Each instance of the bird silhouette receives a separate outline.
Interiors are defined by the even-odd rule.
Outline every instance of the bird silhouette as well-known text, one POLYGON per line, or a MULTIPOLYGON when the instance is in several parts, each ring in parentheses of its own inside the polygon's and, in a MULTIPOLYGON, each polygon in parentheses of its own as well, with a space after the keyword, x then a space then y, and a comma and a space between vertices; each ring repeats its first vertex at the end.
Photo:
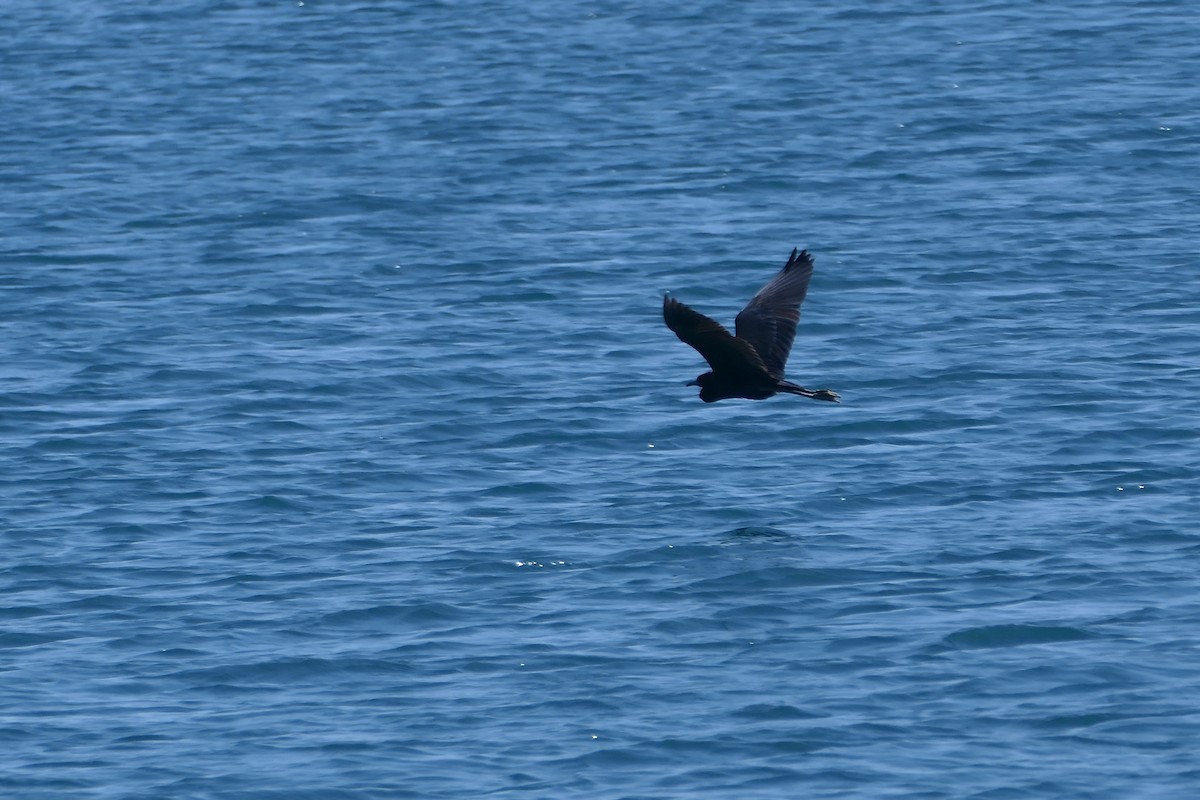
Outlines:
POLYGON ((782 270, 757 293, 735 318, 735 336, 717 322, 664 294, 663 314, 666 325, 684 342, 699 352, 712 368, 687 384, 700 386, 699 398, 707 403, 732 398, 765 399, 781 392, 834 402, 839 402, 839 395, 827 389, 811 390, 784 379, 784 371, 813 269, 813 260, 808 252, 794 250, 782 270))

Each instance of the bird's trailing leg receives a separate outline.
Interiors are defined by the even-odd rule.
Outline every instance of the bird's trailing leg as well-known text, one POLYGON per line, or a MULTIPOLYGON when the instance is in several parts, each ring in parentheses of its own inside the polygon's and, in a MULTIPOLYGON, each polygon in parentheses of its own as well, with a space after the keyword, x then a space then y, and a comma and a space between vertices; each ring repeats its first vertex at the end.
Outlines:
POLYGON ((811 398, 834 402, 840 402, 840 398, 838 394, 830 390, 826 389, 811 390, 788 381, 781 380, 776 388, 780 391, 799 395, 811 398))

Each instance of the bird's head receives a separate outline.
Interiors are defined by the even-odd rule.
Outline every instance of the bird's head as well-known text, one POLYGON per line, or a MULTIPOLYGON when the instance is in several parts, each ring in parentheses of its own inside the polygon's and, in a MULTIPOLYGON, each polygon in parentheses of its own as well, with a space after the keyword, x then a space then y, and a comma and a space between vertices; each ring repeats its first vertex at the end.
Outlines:
POLYGON ((711 403, 729 396, 723 393, 714 379, 714 374, 710 371, 697 376, 695 380, 688 383, 688 386, 700 386, 699 397, 704 403, 711 403))

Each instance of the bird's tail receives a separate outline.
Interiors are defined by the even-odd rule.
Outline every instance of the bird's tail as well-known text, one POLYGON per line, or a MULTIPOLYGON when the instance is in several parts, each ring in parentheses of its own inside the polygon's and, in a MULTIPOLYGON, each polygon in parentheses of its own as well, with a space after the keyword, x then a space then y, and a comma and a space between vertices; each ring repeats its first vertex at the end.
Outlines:
POLYGON ((777 391, 799 395, 811 398, 834 402, 840 402, 840 398, 838 394, 830 390, 825 389, 811 390, 785 380, 779 380, 776 387, 777 391))

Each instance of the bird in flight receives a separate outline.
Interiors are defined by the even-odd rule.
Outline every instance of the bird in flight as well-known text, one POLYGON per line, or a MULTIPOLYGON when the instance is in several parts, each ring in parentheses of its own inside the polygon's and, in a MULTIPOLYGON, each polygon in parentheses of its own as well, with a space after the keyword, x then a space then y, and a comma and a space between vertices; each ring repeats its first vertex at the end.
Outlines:
POLYGON ((698 351, 709 364, 711 371, 703 373, 687 385, 700 387, 699 398, 707 403, 732 398, 765 399, 781 392, 834 402, 839 402, 839 395, 827 389, 811 390, 784 379, 784 369, 794 338, 796 328, 813 269, 813 260, 808 252, 794 250, 782 270, 755 295, 735 319, 735 336, 715 321, 667 295, 664 296, 663 315, 667 326, 684 342, 698 351))

